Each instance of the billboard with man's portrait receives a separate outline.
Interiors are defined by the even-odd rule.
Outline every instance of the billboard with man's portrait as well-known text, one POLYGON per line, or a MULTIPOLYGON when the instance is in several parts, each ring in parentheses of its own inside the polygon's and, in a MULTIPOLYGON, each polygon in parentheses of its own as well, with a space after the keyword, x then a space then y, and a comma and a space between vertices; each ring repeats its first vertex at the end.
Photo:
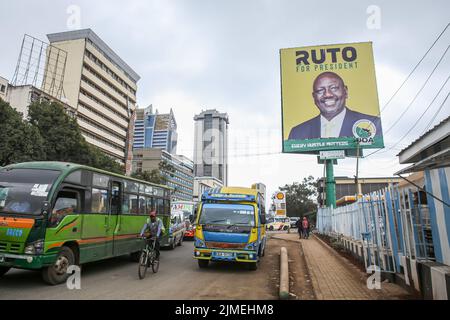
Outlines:
POLYGON ((280 49, 282 98, 283 152, 288 153, 316 153, 322 150, 340 150, 362 148, 384 148, 372 48, 372 42, 344 44, 316 46, 284 49, 280 49))

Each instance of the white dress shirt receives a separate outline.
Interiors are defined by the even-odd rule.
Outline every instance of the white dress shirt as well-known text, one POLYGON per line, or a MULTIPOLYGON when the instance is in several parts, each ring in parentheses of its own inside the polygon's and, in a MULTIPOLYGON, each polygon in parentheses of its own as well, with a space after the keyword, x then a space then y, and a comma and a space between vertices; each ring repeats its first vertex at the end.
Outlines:
POLYGON ((321 137, 324 138, 335 137, 339 137, 340 133, 346 113, 346 108, 344 108, 339 114, 329 121, 324 117, 322 115, 320 116, 321 128, 321 137))

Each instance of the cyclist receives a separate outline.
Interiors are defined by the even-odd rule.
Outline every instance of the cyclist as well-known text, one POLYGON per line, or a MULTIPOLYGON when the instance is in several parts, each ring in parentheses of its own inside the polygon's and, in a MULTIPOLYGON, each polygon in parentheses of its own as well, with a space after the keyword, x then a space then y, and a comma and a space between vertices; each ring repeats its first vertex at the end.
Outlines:
POLYGON ((151 237, 147 238, 147 241, 151 240, 155 240, 156 261, 157 260, 159 260, 160 252, 160 245, 159 240, 162 232, 164 228, 162 221, 158 218, 156 216, 156 211, 151 211, 150 214, 150 220, 147 220, 147 221, 144 225, 141 231, 140 236, 143 237, 146 232, 150 232, 150 236, 151 237))

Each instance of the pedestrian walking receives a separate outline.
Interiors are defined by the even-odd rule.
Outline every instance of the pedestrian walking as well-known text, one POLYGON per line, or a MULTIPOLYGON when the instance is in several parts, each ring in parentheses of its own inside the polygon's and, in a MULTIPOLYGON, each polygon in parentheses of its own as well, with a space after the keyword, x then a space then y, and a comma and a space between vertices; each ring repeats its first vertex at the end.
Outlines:
POLYGON ((301 239, 303 234, 303 231, 302 222, 301 218, 299 218, 296 223, 297 230, 299 235, 299 239, 301 239))
POLYGON ((304 239, 308 239, 309 235, 309 223, 306 217, 303 217, 302 223, 300 224, 302 224, 303 234, 304 239))

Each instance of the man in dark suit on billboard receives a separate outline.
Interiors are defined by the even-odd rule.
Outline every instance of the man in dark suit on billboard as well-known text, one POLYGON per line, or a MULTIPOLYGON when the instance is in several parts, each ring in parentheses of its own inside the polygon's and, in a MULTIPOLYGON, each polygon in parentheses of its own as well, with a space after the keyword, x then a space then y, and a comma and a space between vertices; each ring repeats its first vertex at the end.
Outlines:
POLYGON ((373 123, 376 130, 375 136, 382 136, 381 122, 380 118, 351 110, 346 105, 346 100, 348 96, 348 89, 343 80, 340 76, 333 72, 324 72, 317 76, 313 84, 313 90, 312 95, 315 103, 320 111, 319 115, 296 126, 291 130, 288 139, 299 140, 318 138, 343 137, 353 137, 353 127, 355 123, 360 120, 366 120, 373 123))

